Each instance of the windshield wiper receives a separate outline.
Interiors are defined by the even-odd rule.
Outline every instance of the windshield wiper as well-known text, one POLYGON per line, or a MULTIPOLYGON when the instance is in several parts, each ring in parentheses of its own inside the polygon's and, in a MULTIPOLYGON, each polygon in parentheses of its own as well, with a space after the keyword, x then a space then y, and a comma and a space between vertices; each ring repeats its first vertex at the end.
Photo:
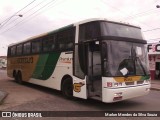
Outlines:
POLYGON ((137 57, 135 49, 134 49, 132 45, 131 52, 131 57, 134 62, 135 74, 136 72, 136 67, 135 62, 138 60, 140 64, 141 69, 142 68, 144 75, 146 75, 146 72, 144 67, 139 57, 137 57))
POLYGON ((144 73, 145 76, 146 74, 146 72, 144 67, 139 57, 136 57, 136 58, 139 62, 142 69, 144 73))

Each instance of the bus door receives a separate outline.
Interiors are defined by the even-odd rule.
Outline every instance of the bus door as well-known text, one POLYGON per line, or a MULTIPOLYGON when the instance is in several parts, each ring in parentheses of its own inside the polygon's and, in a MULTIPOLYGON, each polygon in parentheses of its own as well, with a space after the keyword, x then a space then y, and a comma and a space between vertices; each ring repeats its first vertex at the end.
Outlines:
POLYGON ((73 95, 77 97, 83 98, 92 97, 96 97, 100 99, 101 99, 102 95, 102 85, 101 68, 101 57, 100 46, 99 42, 94 42, 96 41, 92 42, 80 44, 75 45, 74 56, 74 63, 73 61, 74 67, 74 76, 73 85, 74 83, 73 95))
POLYGON ((87 99, 87 89, 86 74, 86 61, 85 56, 84 45, 82 44, 76 44, 74 49, 73 60, 73 76, 74 74, 73 79, 73 96, 85 99, 87 99))
POLYGON ((101 57, 101 53, 99 41, 87 43, 85 46, 86 46, 85 53, 86 51, 87 59, 87 75, 86 80, 87 78, 88 92, 88 97, 91 97, 101 99, 102 97, 102 76, 101 57))

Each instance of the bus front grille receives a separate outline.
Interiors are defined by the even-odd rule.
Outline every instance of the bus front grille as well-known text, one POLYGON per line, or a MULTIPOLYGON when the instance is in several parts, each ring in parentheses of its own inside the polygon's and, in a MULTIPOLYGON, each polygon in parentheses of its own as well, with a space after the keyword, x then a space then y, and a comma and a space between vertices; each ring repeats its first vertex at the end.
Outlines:
POLYGON ((126 85, 134 85, 134 82, 125 82, 126 85))

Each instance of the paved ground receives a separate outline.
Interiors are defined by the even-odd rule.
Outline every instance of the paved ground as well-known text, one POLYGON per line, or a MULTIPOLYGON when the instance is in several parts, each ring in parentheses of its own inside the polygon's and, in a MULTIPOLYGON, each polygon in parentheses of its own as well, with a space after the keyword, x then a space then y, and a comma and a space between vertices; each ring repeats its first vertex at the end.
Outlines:
MULTIPOLYGON (((151 90, 150 94, 145 96, 140 97, 124 101, 118 103, 108 104, 93 100, 85 100, 81 99, 71 100, 65 99, 59 91, 57 91, 38 86, 30 84, 20 85, 16 83, 11 79, 6 76, 6 72, 4 71, 0 71, 0 90, 5 91, 9 93, 5 100, 5 102, 1 105, 0 106, 0 111, 138 111, 160 111, 160 106, 159 102, 160 98, 159 86, 158 86, 160 81, 156 81, 156 80, 152 81, 152 87, 155 90, 151 90)), ((113 118, 102 118, 104 117, 96 118, 98 117, 86 118, 88 117, 82 118, 75 117, 69 118, 65 117, 62 117, 58 118, 45 118, 39 119, 41 118, 34 119, 36 118, 30 119, 33 120, 44 120, 49 119, 51 120, 55 119, 57 120, 62 119, 66 119, 66 120, 70 119, 75 120, 85 119, 90 120, 90 119, 95 120, 107 120, 105 119, 113 120, 117 120, 117 117, 113 118)), ((150 119, 154 120, 158 120, 158 118, 154 118, 154 117, 150 118, 146 117, 140 118, 125 117, 121 118, 118 117, 118 119, 123 120, 150 120, 150 119)), ((11 119, 18 120, 22 120, 22 118, 13 118, 11 119)), ((10 118, 3 119, 1 117, 0 120, 10 120, 10 118)), ((28 119, 30 120, 29 118, 25 118, 23 119, 28 119)))
POLYGON ((151 90, 156 90, 160 91, 160 80, 151 80, 151 90))
POLYGON ((0 106, 2 104, 4 99, 7 97, 8 93, 4 91, 0 90, 0 106))
MULTIPOLYGON (((7 77, 6 75, 6 71, 4 71, 0 70, 0 99, 3 100, 4 100, 5 97, 5 102, 0 106, 0 110, 10 107, 12 107, 31 101, 38 99, 45 98, 49 96, 43 92, 35 88, 32 88, 26 85, 22 85, 18 84, 12 80, 13 79, 7 77), (8 96, 7 94, 8 92, 8 96)), ((1 102, 3 102, 2 100, 1 102)))
MULTIPOLYGON (((24 100, 27 100, 25 98, 29 97, 28 91, 29 92, 28 90, 27 92, 28 88, 29 87, 23 88, 24 86, 21 88, 19 88, 21 86, 22 85, 19 85, 17 83, 13 83, 15 84, 15 89, 16 87, 17 87, 17 88, 17 92, 21 92, 18 90, 22 89, 26 89, 26 92, 24 97, 18 98, 18 96, 15 98, 19 99, 20 102, 24 102, 24 100), (18 85, 19 86, 19 87, 18 87, 16 86, 18 85)), ((151 80, 151 90, 155 90, 160 91, 160 80, 151 80)), ((12 94, 12 90, 10 91, 4 91, 1 87, 0 89, 0 103, 5 99, 8 94, 8 93, 12 94)), ((1 79, 1 78, 9 79, 11 79, 6 76, 6 71, 2 70, 0 70, 1 76, 0 81, 1 79), (2 77, 2 73, 4 76, 2 77)), ((35 95, 33 98, 31 98, 29 99, 33 99, 39 96, 36 95, 39 95, 41 96, 41 94, 35 94, 35 95)), ((0 86, 3 86, 8 87, 6 86, 8 85, 3 82, 5 84, 0 86)), ((38 91, 34 90, 39 93, 41 92, 39 91, 38 91)), ((13 95, 15 99, 14 92, 13 94, 13 95)), ((10 99, 10 95, 9 98, 6 100, 10 99)))

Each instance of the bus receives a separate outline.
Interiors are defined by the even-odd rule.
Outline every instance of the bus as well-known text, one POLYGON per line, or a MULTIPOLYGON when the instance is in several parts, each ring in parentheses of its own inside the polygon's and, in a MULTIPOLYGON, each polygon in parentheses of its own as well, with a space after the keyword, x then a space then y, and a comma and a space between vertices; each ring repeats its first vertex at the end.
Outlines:
POLYGON ((148 65, 148 59, 146 41, 143 37, 141 33, 141 28, 137 26, 126 23, 119 22, 105 19, 106 18, 96 18, 92 19, 89 19, 72 24, 28 39, 21 42, 15 43, 8 46, 7 67, 7 72, 8 76, 14 78, 16 82, 20 83, 27 82, 54 89, 62 91, 63 95, 67 98, 77 97, 78 98, 88 99, 89 98, 99 100, 103 102, 108 103, 116 102, 148 94, 150 90, 150 75, 148 65))

